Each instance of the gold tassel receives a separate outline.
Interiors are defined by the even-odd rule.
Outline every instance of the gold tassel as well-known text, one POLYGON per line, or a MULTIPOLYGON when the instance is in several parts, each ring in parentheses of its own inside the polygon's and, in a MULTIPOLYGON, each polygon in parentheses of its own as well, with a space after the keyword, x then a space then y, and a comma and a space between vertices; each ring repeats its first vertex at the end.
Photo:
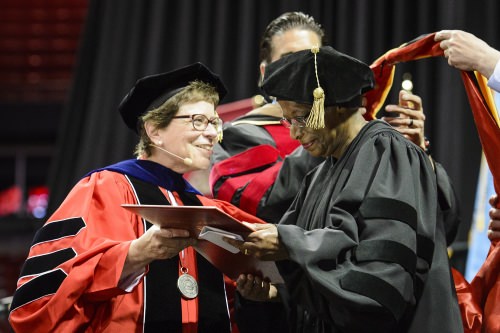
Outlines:
POLYGON ((316 129, 325 128, 324 117, 324 107, 325 95, 323 90, 320 86, 313 91, 314 100, 310 115, 309 116, 306 125, 311 128, 316 129))
POLYGON ((324 91, 320 86, 318 74, 317 69, 317 57, 316 55, 319 51, 319 47, 314 47, 310 50, 314 55, 315 74, 317 82, 318 87, 314 89, 313 94, 314 99, 310 114, 307 119, 306 126, 313 129, 319 129, 325 127, 324 117, 325 113, 324 109, 325 95, 324 91))

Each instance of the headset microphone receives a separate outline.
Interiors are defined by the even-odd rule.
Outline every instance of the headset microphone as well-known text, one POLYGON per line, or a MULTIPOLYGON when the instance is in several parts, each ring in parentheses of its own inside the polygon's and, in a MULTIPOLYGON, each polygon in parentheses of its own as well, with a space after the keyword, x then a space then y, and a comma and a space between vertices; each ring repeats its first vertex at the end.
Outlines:
POLYGON ((185 165, 190 166, 191 166, 193 162, 191 158, 183 158, 171 152, 166 150, 163 148, 156 145, 151 145, 154 147, 159 149, 164 152, 181 160, 182 160, 185 165))

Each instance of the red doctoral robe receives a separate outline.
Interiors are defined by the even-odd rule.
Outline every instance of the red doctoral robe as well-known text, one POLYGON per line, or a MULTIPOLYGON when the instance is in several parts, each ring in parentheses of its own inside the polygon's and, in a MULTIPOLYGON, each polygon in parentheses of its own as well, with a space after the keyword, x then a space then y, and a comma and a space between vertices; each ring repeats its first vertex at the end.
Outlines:
MULTIPOLYGON (((144 234, 145 224, 140 217, 122 208, 121 204, 138 204, 135 192, 128 177, 123 174, 107 170, 102 170, 91 174, 78 182, 61 205, 36 235, 21 274, 13 301, 9 320, 15 330, 21 332, 143 332, 146 317, 144 312, 145 292, 144 276, 149 274, 148 269, 120 281, 121 274, 131 241, 144 234)), ((182 332, 195 331, 199 316, 197 299, 187 302, 179 297, 173 301, 182 303, 182 332)), ((216 206, 240 220, 258 223, 262 221, 225 202, 210 199, 194 193, 203 206, 216 206)), ((198 281, 203 280, 204 275, 196 276, 196 253, 189 247, 185 254, 185 263, 198 281)), ((172 191, 178 203, 182 205, 178 191, 172 191)), ((162 193, 167 197, 167 189, 158 186, 162 193)))

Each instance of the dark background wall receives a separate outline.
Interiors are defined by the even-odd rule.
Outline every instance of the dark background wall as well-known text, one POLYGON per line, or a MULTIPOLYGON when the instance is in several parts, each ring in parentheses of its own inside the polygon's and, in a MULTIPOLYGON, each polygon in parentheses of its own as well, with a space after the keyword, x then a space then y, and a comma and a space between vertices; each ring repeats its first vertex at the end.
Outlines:
MULTIPOLYGON (((312 15, 324 26, 330 44, 339 50, 370 63, 386 51, 420 35, 446 28, 467 30, 486 40, 491 45, 500 46, 499 5, 497 0, 470 1, 464 0, 294 0, 176 0, 102 0, 76 1, 77 8, 69 11, 73 16, 57 15, 58 11, 69 6, 65 1, 26 0, 31 9, 43 7, 47 17, 43 22, 54 22, 64 17, 68 27, 82 31, 81 36, 69 28, 50 31, 43 45, 57 45, 52 34, 62 30, 69 47, 65 51, 72 60, 54 57, 60 50, 48 51, 53 73, 62 65, 71 76, 45 76, 37 87, 53 87, 39 92, 36 102, 26 103, 26 93, 15 96, 0 94, 4 122, 0 122, 0 154, 3 162, 0 168, 0 191, 16 182, 13 169, 15 151, 26 149, 33 159, 26 162, 27 185, 47 184, 50 190, 49 214, 60 203, 73 184, 89 170, 131 157, 136 138, 123 124, 115 108, 136 80, 145 75, 167 71, 199 60, 221 75, 229 88, 229 93, 224 102, 231 102, 257 94, 259 38, 268 22, 284 12, 298 10, 312 15), (58 91, 59 95, 53 96, 48 91, 58 91), (35 157, 41 150, 43 157, 35 157)), ((444 165, 453 181, 462 204, 462 226, 458 238, 459 246, 466 241, 471 218, 481 150, 475 127, 458 72, 448 67, 443 58, 423 60, 398 66, 394 87, 388 100, 394 102, 404 72, 412 75, 415 93, 422 97, 427 118, 426 133, 432 142, 434 157, 444 165)), ((29 237, 44 220, 21 219, 17 215, 0 218, 0 226, 11 239, 19 230, 29 237)), ((22 19, 21 3, 7 0, 7 7, 22 19)), ((18 83, 23 91, 34 91, 26 74, 18 83)), ((464 250, 453 259, 459 270, 463 268, 464 250)), ((21 242, 21 257, 27 252, 27 247, 21 242)), ((3 81, 2 91, 13 85, 3 81)), ((1 49, 13 45, 0 42, 1 49)))
MULTIPOLYGON (((56 156, 52 170, 51 207, 58 205, 72 184, 89 170, 130 156, 136 139, 123 125, 116 111, 117 105, 136 79, 145 75, 165 71, 197 61, 202 61, 222 76, 230 89, 226 102, 246 98, 258 92, 256 84, 258 76, 258 40, 268 22, 285 11, 300 10, 312 15, 323 25, 331 45, 366 62, 370 63, 386 51, 420 35, 445 28, 464 29, 476 34, 493 45, 500 45, 498 27, 494 16, 499 6, 496 1, 482 1, 481 5, 464 0, 400 1, 343 0, 335 1, 223 1, 91 1, 79 54, 72 91, 61 120, 56 156)), ((407 72, 413 76, 414 92, 423 97, 425 111, 428 117, 426 132, 432 143, 435 158, 445 166, 454 182, 462 204, 463 227, 460 231, 459 240, 465 241, 472 212, 480 153, 480 145, 458 71, 451 69, 442 58, 399 65, 394 88, 389 99, 394 101, 402 75, 407 72)))

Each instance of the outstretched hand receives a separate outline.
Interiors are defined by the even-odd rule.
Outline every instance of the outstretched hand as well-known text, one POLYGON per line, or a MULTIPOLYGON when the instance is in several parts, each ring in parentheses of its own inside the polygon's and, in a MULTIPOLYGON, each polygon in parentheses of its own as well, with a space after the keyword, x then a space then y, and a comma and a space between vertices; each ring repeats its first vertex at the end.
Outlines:
POLYGON ((273 224, 254 224, 243 222, 255 231, 249 234, 244 241, 239 241, 227 238, 224 238, 225 241, 239 249, 243 253, 246 255, 251 255, 261 260, 272 261, 284 260, 288 258, 288 254, 285 248, 280 242, 277 227, 273 224))
POLYGON ((179 253, 182 249, 196 244, 196 239, 190 237, 189 231, 181 229, 175 229, 163 228, 153 225, 140 237, 131 242, 122 272, 122 277, 141 269, 153 261, 159 259, 165 259, 173 257, 179 253))
POLYGON ((449 65, 461 70, 468 71, 474 70, 479 72, 484 76, 488 78, 493 74, 496 65, 500 58, 500 51, 491 47, 484 41, 472 34, 461 30, 443 30, 436 33, 434 40, 440 42, 440 48, 444 51, 444 55, 448 60, 449 65))

